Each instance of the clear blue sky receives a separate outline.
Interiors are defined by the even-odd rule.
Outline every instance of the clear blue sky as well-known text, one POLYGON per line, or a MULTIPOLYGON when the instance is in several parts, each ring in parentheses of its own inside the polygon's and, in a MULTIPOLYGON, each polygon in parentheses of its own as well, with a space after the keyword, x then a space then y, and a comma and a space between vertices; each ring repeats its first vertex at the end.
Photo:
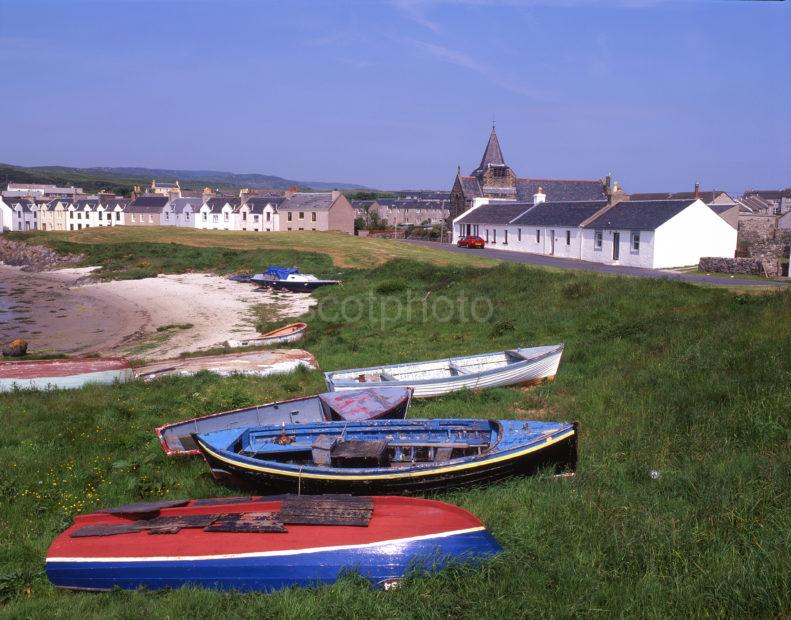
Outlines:
POLYGON ((478 164, 494 116, 506 160, 521 177, 598 178, 610 172, 629 191, 688 190, 698 179, 706 189, 791 186, 791 2, 525 0, 258 1, 0 0, 0 161, 22 165, 135 166, 258 172, 298 179, 353 182, 381 188, 450 188, 458 164, 467 174, 478 164))

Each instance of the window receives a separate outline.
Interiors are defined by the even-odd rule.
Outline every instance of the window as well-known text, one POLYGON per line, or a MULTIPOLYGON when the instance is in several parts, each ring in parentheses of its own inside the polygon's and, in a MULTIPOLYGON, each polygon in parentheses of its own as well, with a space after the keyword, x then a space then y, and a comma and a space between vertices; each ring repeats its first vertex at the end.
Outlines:
POLYGON ((74 230, 74 224, 72 223, 70 224, 69 225, 69 230, 74 230))
POLYGON ((120 221, 121 217, 121 213, 122 212, 118 211, 116 212, 115 213, 116 218, 115 216, 116 221, 120 221))
POLYGON ((566 232, 566 244, 568 247, 571 243, 571 232, 572 231, 568 230, 566 232))
POLYGON ((212 218, 212 222, 214 223, 218 223, 219 219, 219 218, 217 214, 213 214, 212 218))
POLYGON ((254 214, 254 215, 253 219, 255 223, 259 222, 259 216, 258 214, 254 214))
POLYGON ((601 251, 603 242, 603 230, 596 230, 594 234, 594 249, 597 251, 601 251))
POLYGON ((304 212, 299 212, 299 219, 304 219, 304 212))
POLYGON ((631 231, 631 254, 639 254, 640 246, 640 231, 631 231))
POLYGON ((536 229, 536 243, 540 243, 541 241, 541 229, 536 229))
POLYGON ((521 241, 521 228, 518 228, 517 231, 517 239, 520 243, 521 241))
POLYGON ((488 245, 489 241, 489 231, 487 228, 485 231, 486 238, 486 242, 488 245))
POLYGON ((503 242, 506 246, 508 243, 508 229, 504 230, 504 242, 503 242))
POLYGON ((497 243, 497 233, 496 229, 493 229, 493 238, 492 243, 495 244, 497 243))
MULTIPOLYGON (((289 222, 292 221, 293 217, 293 212, 288 212, 287 219, 289 222)), ((290 228, 289 229, 290 231, 290 228)))
POLYGON ((247 221, 247 211, 243 211, 242 214, 242 219, 243 221, 247 221))
POLYGON ((203 216, 202 218, 205 223, 207 220, 207 213, 205 212, 203 212, 203 216))
POLYGON ((271 212, 267 212, 266 215, 266 220, 268 223, 271 219, 271 212))
POLYGON ((316 212, 312 212, 311 215, 311 221, 316 222, 317 220, 316 212))
POLYGON ((111 221, 111 215, 113 215, 109 212, 106 212, 105 215, 105 219, 109 221, 110 219, 111 221))
POLYGON ((227 211, 223 213, 224 219, 225 222, 229 221, 229 214, 227 211))
POLYGON ((304 231, 304 227, 299 227, 298 230, 300 231, 304 231))
POLYGON ((189 211, 185 211, 184 213, 184 217, 186 221, 189 221, 190 217, 190 213, 189 211))
POLYGON ((131 216, 131 222, 135 223, 135 216, 133 213, 131 216))
POLYGON ((165 213, 165 220, 169 220, 169 213, 167 210, 165 213))
POLYGON ((149 218, 148 219, 149 223, 153 223, 153 215, 151 214, 149 214, 149 218))
POLYGON ((82 217, 82 212, 77 212, 77 219, 81 219, 82 217))

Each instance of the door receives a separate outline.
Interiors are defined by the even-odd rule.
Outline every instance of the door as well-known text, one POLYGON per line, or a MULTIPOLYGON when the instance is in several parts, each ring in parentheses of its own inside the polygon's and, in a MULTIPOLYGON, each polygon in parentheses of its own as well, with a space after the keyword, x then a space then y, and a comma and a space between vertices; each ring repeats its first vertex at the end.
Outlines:
POLYGON ((613 261, 619 261, 620 232, 613 232, 613 261))
POLYGON ((554 255, 555 253, 555 231, 551 229, 549 233, 550 237, 550 255, 554 255))

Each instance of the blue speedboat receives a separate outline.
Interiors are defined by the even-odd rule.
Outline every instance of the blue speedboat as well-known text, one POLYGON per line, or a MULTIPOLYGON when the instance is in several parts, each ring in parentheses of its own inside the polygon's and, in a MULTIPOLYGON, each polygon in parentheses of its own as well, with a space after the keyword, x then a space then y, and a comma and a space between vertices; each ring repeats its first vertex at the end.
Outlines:
POLYGON ((490 482, 512 476, 533 474, 545 468, 557 473, 575 470, 577 458, 577 423, 506 420, 440 419, 425 420, 408 419, 355 422, 330 422, 230 429, 193 435, 193 440, 205 458, 215 479, 271 492, 379 494, 404 494, 449 489, 490 482))
POLYGON ((320 279, 311 274, 301 274, 297 268, 288 268, 272 266, 268 268, 266 272, 257 274, 252 277, 250 281, 261 286, 271 288, 278 290, 287 290, 293 292, 311 292, 317 288, 324 286, 339 284, 340 281, 336 280, 320 279))

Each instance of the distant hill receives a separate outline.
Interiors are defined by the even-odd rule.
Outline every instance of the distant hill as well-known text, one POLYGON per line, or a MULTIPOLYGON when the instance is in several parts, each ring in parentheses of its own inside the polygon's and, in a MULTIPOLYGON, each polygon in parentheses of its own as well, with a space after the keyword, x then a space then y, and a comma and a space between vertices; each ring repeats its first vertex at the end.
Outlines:
POLYGON ((334 182, 302 181, 282 178, 277 176, 260 174, 238 174, 227 172, 207 170, 177 170, 128 167, 107 167, 75 168, 56 166, 25 167, 0 163, 0 184, 4 190, 8 182, 33 183, 48 183, 63 186, 73 186, 81 187, 87 192, 106 190, 127 194, 137 185, 144 187, 150 186, 152 179, 167 182, 179 181, 182 189, 199 190, 207 186, 224 190, 237 190, 244 187, 259 188, 285 189, 296 185, 302 189, 328 190, 335 189, 366 190, 365 186, 348 183, 334 182))

